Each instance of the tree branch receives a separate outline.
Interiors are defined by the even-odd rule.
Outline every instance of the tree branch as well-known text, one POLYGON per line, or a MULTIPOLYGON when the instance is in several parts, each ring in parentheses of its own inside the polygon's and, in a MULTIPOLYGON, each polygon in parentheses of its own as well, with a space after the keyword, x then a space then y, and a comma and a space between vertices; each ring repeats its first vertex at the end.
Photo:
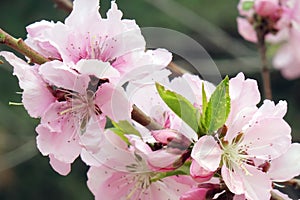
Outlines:
POLYGON ((73 9, 73 5, 72 1, 68 0, 53 0, 53 1, 57 7, 67 12, 68 13, 70 13, 73 9))
POLYGON ((17 39, 13 37, 6 32, 4 31, 0 28, 0 43, 4 44, 10 47, 19 52, 30 59, 30 63, 31 62, 39 64, 42 64, 46 62, 50 61, 50 60, 37 52, 26 44, 21 38, 17 39))
POLYGON ((261 59, 262 69, 261 73, 262 75, 264 91, 265 98, 268 99, 272 100, 271 80, 270 75, 270 69, 269 71, 266 55, 266 48, 265 37, 267 33, 267 30, 264 29, 266 29, 263 25, 259 25, 261 26, 256 27, 256 32, 258 40, 258 47, 261 59))
POLYGON ((156 122, 151 118, 144 113, 135 105, 133 105, 133 111, 132 109, 131 115, 132 119, 139 123, 140 124, 146 127, 147 129, 152 130, 159 130, 163 128, 163 127, 156 122))

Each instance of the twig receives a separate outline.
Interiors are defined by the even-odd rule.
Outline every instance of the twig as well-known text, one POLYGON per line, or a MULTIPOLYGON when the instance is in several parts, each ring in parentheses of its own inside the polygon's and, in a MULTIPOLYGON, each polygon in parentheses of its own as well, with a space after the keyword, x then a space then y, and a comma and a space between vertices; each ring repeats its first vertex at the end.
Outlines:
POLYGON ((10 47, 19 52, 30 59, 30 63, 31 62, 39 64, 42 64, 46 62, 50 61, 50 60, 37 52, 27 45, 21 38, 17 39, 13 37, 6 32, 4 31, 0 28, 0 43, 4 44, 10 47))
POLYGON ((69 0, 53 0, 53 1, 57 7, 67 12, 68 13, 70 13, 73 9, 73 3, 69 0))
POLYGON ((140 124, 146 127, 147 129, 152 130, 157 130, 162 129, 162 126, 160 125, 151 118, 144 113, 135 105, 133 105, 133 111, 131 112, 131 116, 133 120, 134 120, 140 124))
POLYGON ((168 69, 172 71, 172 73, 176 76, 181 76, 186 73, 190 73, 189 72, 185 70, 181 67, 176 64, 177 63, 171 62, 170 63, 167 67, 168 69))
POLYGON ((262 72, 262 75, 264 91, 265 98, 268 99, 272 100, 271 80, 270 75, 270 69, 269 71, 266 55, 266 48, 265 37, 267 33, 264 27, 258 26, 257 28, 256 26, 256 30, 258 41, 258 46, 261 59, 262 69, 261 74, 262 72))

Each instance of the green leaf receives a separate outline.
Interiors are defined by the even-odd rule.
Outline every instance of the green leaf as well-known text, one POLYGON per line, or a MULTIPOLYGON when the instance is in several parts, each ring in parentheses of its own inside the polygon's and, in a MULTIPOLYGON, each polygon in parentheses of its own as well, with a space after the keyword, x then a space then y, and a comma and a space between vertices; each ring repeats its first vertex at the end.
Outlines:
POLYGON ((199 111, 184 97, 181 95, 169 90, 166 90, 164 86, 163 86, 158 83, 156 83, 156 87, 159 94, 162 99, 175 114, 176 114, 185 122, 195 131, 196 131, 197 133, 198 129, 199 111))
MULTIPOLYGON (((208 105, 206 92, 205 91, 204 83, 202 83, 202 113, 205 113, 208 105)), ((205 115, 201 115, 199 126, 200 129, 200 133, 204 134, 208 132, 206 131, 208 131, 206 126, 205 123, 205 115)))
POLYGON ((223 126, 227 119, 230 111, 230 106, 229 85, 229 79, 227 76, 216 88, 213 94, 212 94, 208 103, 205 107, 200 118, 200 127, 202 132, 209 134, 211 134, 218 129, 223 126))
POLYGON ((253 8, 254 4, 254 2, 252 1, 245 1, 244 3, 243 1, 242 8, 244 11, 248 11, 253 8))
POLYGON ((4 42, 6 36, 5 35, 5 34, 0 33, 0 42, 4 42))
POLYGON ((139 136, 141 136, 139 132, 140 131, 137 131, 131 123, 125 120, 122 120, 117 123, 113 121, 112 122, 112 123, 114 126, 116 128, 123 132, 125 133, 123 134, 131 134, 139 136))
POLYGON ((205 110, 206 110, 208 102, 207 101, 207 96, 205 90, 204 83, 202 83, 202 109, 205 110))
POLYGON ((135 129, 131 123, 125 120, 117 122, 111 121, 114 127, 109 129, 112 131, 117 135, 124 141, 128 144, 130 144, 127 137, 126 138, 125 134, 131 134, 136 135, 140 137, 141 137, 140 133, 135 129))

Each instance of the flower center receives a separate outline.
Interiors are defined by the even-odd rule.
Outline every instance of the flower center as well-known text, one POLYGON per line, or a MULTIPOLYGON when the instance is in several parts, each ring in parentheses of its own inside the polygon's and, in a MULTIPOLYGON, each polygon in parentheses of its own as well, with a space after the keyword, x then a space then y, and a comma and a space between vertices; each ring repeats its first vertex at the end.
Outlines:
POLYGON ((227 143, 229 142, 221 142, 221 146, 223 150, 222 159, 223 164, 225 164, 230 171, 234 171, 234 168, 237 167, 241 168, 244 170, 245 174, 250 174, 244 165, 248 163, 248 159, 249 157, 245 151, 239 145, 242 140, 242 135, 238 135, 237 137, 232 140, 231 144, 227 143))
POLYGON ((82 134, 86 131, 86 127, 89 120, 94 114, 98 115, 102 113, 101 112, 97 105, 94 104, 94 97, 95 95, 93 91, 89 90, 87 90, 85 94, 81 94, 68 91, 67 92, 65 96, 66 101, 69 102, 69 107, 66 109, 60 112, 61 115, 66 114, 71 114, 73 119, 75 120, 75 123, 80 125, 80 133, 82 134))

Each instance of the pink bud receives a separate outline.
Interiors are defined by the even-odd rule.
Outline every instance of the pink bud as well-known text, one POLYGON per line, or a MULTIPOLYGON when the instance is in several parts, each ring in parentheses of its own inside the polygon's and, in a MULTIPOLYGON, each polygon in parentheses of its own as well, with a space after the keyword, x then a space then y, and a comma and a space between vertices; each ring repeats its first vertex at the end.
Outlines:
POLYGON ((181 150, 185 150, 186 149, 190 146, 191 142, 190 140, 181 133, 175 130, 171 129, 162 129, 164 130, 160 130, 152 131, 152 135, 156 140, 157 141, 165 145, 168 145, 168 147, 176 148, 181 150))
POLYGON ((254 6, 254 8, 257 14, 264 17, 270 17, 276 14, 280 7, 278 0, 256 0, 254 6))

